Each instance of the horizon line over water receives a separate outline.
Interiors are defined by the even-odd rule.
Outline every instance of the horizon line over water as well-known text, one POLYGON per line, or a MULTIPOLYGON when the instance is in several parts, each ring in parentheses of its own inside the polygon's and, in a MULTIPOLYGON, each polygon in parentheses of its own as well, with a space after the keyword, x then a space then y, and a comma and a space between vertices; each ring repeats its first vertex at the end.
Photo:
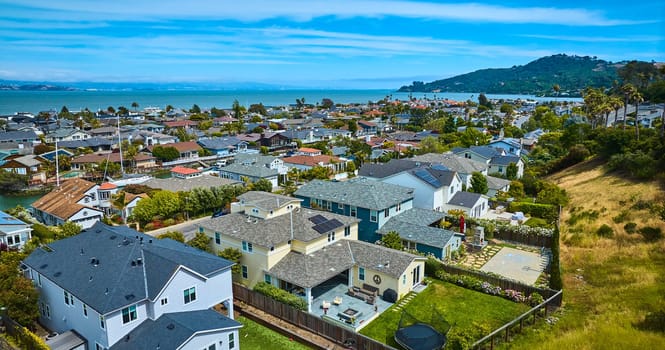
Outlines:
MULTIPOLYGON (((307 104, 320 103, 323 98, 329 98, 335 103, 363 103, 380 100, 390 95, 393 100, 408 100, 410 93, 414 98, 447 99, 462 101, 470 100, 477 101, 479 93, 424 93, 420 92, 408 93, 398 92, 388 89, 356 90, 328 90, 304 89, 302 90, 159 90, 113 91, 100 90, 92 91, 81 90, 71 91, 0 91, 0 115, 9 115, 18 112, 30 112, 36 114, 40 111, 55 110, 59 112, 64 105, 72 112, 87 108, 92 111, 105 110, 110 106, 116 109, 121 105, 132 111, 131 103, 138 102, 140 111, 146 107, 158 107, 164 109, 167 105, 188 110, 195 104, 204 109, 215 107, 222 109, 230 109, 235 99, 245 107, 262 102, 266 106, 283 106, 295 104, 296 99, 304 98, 307 104)), ((485 94, 489 99, 529 99, 539 101, 581 101, 581 98, 561 97, 539 97, 527 95, 485 94)))

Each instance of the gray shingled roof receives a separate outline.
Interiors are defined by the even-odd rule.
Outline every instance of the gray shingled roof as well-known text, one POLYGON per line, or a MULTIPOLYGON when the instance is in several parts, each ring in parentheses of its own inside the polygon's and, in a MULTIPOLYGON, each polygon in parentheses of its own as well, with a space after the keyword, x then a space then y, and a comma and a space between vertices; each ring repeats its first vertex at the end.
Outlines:
POLYGON ((239 181, 224 178, 216 176, 206 175, 186 179, 178 178, 168 178, 166 179, 152 178, 141 184, 154 189, 158 189, 167 190, 172 192, 185 191, 189 191, 195 188, 209 188, 227 185, 242 185, 243 183, 239 181))
POLYGON ((449 200, 448 204, 453 205, 469 208, 472 208, 473 204, 474 206, 482 196, 482 194, 463 191, 459 191, 454 195, 452 199, 449 200))
POLYGON ((304 185, 294 193, 297 196, 325 200, 375 210, 381 210, 414 198, 413 189, 397 185, 376 181, 362 177, 358 177, 347 181, 338 182, 318 180, 314 180, 304 185))
POLYGON ((422 170, 417 169, 409 172, 417 178, 433 187, 438 188, 445 186, 450 186, 456 175, 456 171, 427 168, 423 168, 422 170), (422 171, 426 171, 431 176, 423 176, 422 171), (427 180, 433 178, 434 182, 427 180))
MULTIPOLYGON (((223 315, 213 310, 205 310, 171 313, 164 314, 156 320, 147 319, 111 347, 110 350, 160 349, 161 350, 175 350, 180 348, 184 342, 197 333, 216 331, 228 331, 241 328, 242 324, 223 315)), ((236 344, 241 340, 236 339, 236 344)))
POLYGON ((101 314, 105 314, 145 299, 155 297, 178 267, 182 265, 205 276, 213 275, 232 266, 231 262, 170 239, 159 240, 126 227, 112 227, 98 222, 92 227, 75 236, 57 241, 48 245, 49 250, 37 249, 26 258, 24 263, 58 285, 101 314), (96 265, 92 264, 93 257, 100 262, 96 265), (131 265, 141 259, 143 264, 131 265))
POLYGON ((382 235, 392 231, 397 232, 403 239, 428 245, 434 247, 443 248, 451 239, 454 235, 454 232, 439 228, 428 226, 446 217, 445 213, 419 208, 412 208, 388 220, 377 232, 382 235))
POLYGON ((489 146, 484 145, 482 146, 472 146, 468 148, 457 148, 453 149, 453 153, 457 155, 462 154, 468 151, 475 153, 484 158, 489 159, 497 155, 500 155, 502 150, 489 146))
POLYGON ((305 288, 311 288, 329 279, 354 266, 354 260, 346 240, 340 240, 340 242, 330 245, 315 252, 307 255, 296 252, 290 252, 274 266, 268 271, 271 275, 283 280, 305 288))
POLYGON ((39 139, 38 138, 37 134, 32 130, 28 130, 30 131, 8 131, 0 133, 0 140, 19 141, 26 139, 28 140, 37 139, 39 139))
POLYGON ((511 183, 511 181, 509 180, 491 176, 486 176, 487 180, 488 188, 493 189, 499 189, 503 188, 511 183))
POLYGON ((382 179, 386 177, 400 173, 407 170, 413 169, 421 165, 420 163, 409 159, 392 159, 386 163, 365 163, 358 171, 358 176, 364 176, 378 179, 382 179))
POLYGON ((415 259, 425 259, 416 255, 365 242, 343 239, 338 242, 307 255, 294 252, 290 252, 287 256, 270 269, 269 273, 278 278, 305 288, 311 288, 337 275, 343 271, 357 265, 369 270, 379 271, 398 279, 415 259))
POLYGON ((442 164, 450 170, 455 171, 461 174, 470 174, 476 171, 481 172, 487 169, 488 165, 482 162, 477 161, 460 157, 451 153, 438 154, 434 153, 427 153, 429 154, 420 155, 411 159, 415 160, 439 164, 442 164))
POLYGON ((211 149, 215 149, 232 148, 239 144, 239 143, 244 142, 233 136, 228 137, 216 137, 204 139, 199 139, 198 143, 201 147, 211 149))
POLYGON ((250 191, 238 196, 237 198, 242 201, 246 204, 251 204, 256 206, 267 211, 278 209, 288 202, 301 202, 302 199, 286 196, 271 193, 260 191, 250 191))
POLYGON ((517 156, 513 155, 506 155, 504 156, 499 155, 492 157, 490 161, 490 164, 497 165, 502 165, 507 166, 511 163, 513 163, 517 164, 520 160, 521 158, 517 156))
POLYGON ((278 176, 278 170, 274 169, 270 169, 262 165, 255 164, 253 165, 245 165, 237 163, 233 163, 224 167, 224 168, 219 171, 222 173, 227 172, 237 174, 243 176, 248 176, 261 178, 265 178, 274 176, 278 176))
POLYGON ((308 219, 316 215, 320 215, 330 220, 335 218, 346 226, 359 221, 358 219, 328 212, 302 208, 296 209, 289 215, 281 215, 274 218, 267 219, 253 218, 241 213, 235 213, 203 221, 199 225, 205 229, 223 233, 237 239, 246 241, 260 246, 269 248, 286 242, 291 239, 291 227, 293 227, 293 238, 301 241, 306 242, 319 238, 322 234, 312 228, 316 225, 308 219), (293 224, 291 225, 291 216, 293 220, 293 224))

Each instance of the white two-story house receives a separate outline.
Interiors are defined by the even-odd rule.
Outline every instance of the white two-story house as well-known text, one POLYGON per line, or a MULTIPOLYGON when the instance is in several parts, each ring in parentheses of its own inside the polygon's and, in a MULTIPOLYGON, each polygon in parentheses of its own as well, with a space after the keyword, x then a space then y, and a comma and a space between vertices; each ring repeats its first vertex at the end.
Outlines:
POLYGON ((87 343, 87 349, 239 349, 238 329, 242 326, 233 319, 233 300, 231 278, 231 262, 170 239, 159 240, 126 227, 114 227, 98 223, 75 236, 57 241, 35 250, 24 262, 29 276, 34 282, 39 292, 40 323, 50 330, 59 333, 73 331, 87 343), (221 303, 227 311, 225 316, 211 308, 221 303))
POLYGON ((74 222, 84 229, 90 227, 102 219, 104 215, 104 211, 100 209, 100 201, 109 200, 111 193, 116 188, 108 189, 100 189, 99 185, 79 178, 75 178, 64 182, 58 187, 37 200, 32 205, 33 216, 46 225, 60 225, 67 221, 74 222), (102 194, 110 196, 106 198, 99 198, 102 194))
POLYGON ((4 244, 8 249, 21 249, 31 238, 31 234, 32 230, 31 225, 24 222, 0 210, 0 245, 4 244))

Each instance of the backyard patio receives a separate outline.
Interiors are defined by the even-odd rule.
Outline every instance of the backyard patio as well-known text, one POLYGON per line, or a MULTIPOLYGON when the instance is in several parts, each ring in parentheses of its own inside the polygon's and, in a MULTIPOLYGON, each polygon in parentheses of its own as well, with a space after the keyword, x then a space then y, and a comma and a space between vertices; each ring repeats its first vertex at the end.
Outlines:
POLYGON ((315 287, 313 293, 312 314, 319 316, 325 316, 329 319, 357 331, 361 329, 376 317, 393 305, 385 301, 380 297, 376 297, 374 305, 366 303, 365 301, 351 296, 347 294, 348 288, 347 284, 332 280, 322 285, 315 287), (323 308, 325 302, 327 310, 323 308))

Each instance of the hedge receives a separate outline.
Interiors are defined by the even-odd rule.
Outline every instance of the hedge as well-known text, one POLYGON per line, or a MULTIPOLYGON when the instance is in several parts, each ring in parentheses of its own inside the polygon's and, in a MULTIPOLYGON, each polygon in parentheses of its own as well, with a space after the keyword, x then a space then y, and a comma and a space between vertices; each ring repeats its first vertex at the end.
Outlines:
POLYGON ((282 289, 276 287, 272 285, 265 282, 259 282, 254 286, 253 290, 259 293, 281 302, 302 311, 306 311, 308 308, 307 302, 303 299, 282 289))
POLYGON ((531 216, 536 217, 542 218, 550 222, 555 221, 558 217, 558 207, 553 205, 548 204, 525 202, 512 202, 509 207, 509 212, 522 212, 531 216))

